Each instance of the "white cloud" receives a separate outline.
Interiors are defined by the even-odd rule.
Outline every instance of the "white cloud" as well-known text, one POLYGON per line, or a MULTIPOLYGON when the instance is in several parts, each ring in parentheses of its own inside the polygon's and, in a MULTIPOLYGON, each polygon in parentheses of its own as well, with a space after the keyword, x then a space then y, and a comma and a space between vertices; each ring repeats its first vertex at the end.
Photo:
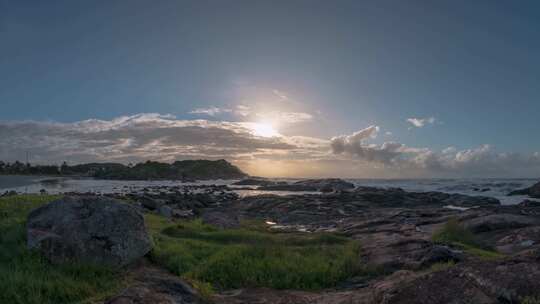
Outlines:
POLYGON ((251 114, 251 110, 249 106, 243 105, 239 104, 241 105, 237 105, 235 110, 234 113, 241 116, 245 117, 251 114))
POLYGON ((451 147, 438 151, 421 147, 411 147, 399 142, 387 141, 381 143, 381 138, 377 138, 381 128, 377 126, 371 126, 348 135, 341 135, 329 139, 301 136, 279 136, 268 138, 254 136, 250 127, 253 122, 237 122, 198 120, 182 120, 170 115, 150 114, 117 117, 110 120, 92 119, 70 123, 28 121, 0 122, 0 160, 11 161, 18 160, 29 151, 32 163, 59 163, 66 160, 72 163, 100 161, 134 162, 148 159, 166 161, 194 158, 226 158, 259 174, 267 172, 271 175, 287 174, 291 176, 317 176, 398 177, 434 176, 449 177, 481 176, 486 177, 537 177, 540 170, 540 152, 528 154, 498 152, 489 144, 470 149, 459 149, 451 147))
POLYGON ((368 142, 376 136, 379 128, 374 125, 349 135, 343 135, 332 138, 330 145, 333 153, 338 156, 345 156, 353 160, 358 160, 374 166, 383 166, 389 170, 401 170, 406 173, 415 173, 428 176, 482 176, 486 177, 499 176, 507 177, 526 176, 535 176, 540 170, 540 156, 539 152, 529 155, 514 153, 503 153, 497 152, 489 145, 484 145, 471 149, 458 150, 454 147, 449 147, 439 152, 426 148, 409 147, 403 144, 394 142, 385 142, 381 144, 375 144, 368 142))
POLYGON ((289 97, 283 92, 276 89, 272 90, 273 94, 278 97, 282 100, 285 101, 289 100, 289 97))
POLYGON ((369 139, 376 138, 380 128, 377 126, 371 126, 349 135, 343 135, 331 138, 331 147, 334 154, 346 154, 365 161, 386 164, 394 163, 401 155, 401 154, 406 152, 404 145, 394 142, 386 142, 380 145, 367 143, 369 139))
POLYGON ((65 160, 76 162, 89 161, 137 161, 146 159, 171 160, 178 158, 234 158, 240 154, 256 153, 261 150, 272 151, 292 151, 303 147, 291 145, 280 138, 263 138, 254 136, 246 123, 234 122, 218 122, 203 120, 179 120, 170 115, 148 114, 121 117, 110 120, 98 120, 94 119, 71 123, 39 122, 34 121, 0 122, 0 160, 15 160, 29 151, 34 162, 59 162, 65 160))
POLYGON ((211 116, 215 116, 219 114, 226 113, 230 113, 234 111, 232 109, 224 108, 220 108, 212 106, 213 107, 205 108, 198 108, 191 111, 190 114, 199 114, 211 116))
POLYGON ((427 125, 428 124, 434 124, 436 121, 437 120, 433 117, 429 117, 427 118, 408 118, 407 121, 408 122, 414 126, 414 127, 421 128, 427 125))
POLYGON ((261 119, 275 122, 280 123, 290 124, 301 123, 310 121, 314 118, 311 114, 300 112, 290 112, 272 111, 267 112, 262 112, 256 113, 256 116, 261 119))

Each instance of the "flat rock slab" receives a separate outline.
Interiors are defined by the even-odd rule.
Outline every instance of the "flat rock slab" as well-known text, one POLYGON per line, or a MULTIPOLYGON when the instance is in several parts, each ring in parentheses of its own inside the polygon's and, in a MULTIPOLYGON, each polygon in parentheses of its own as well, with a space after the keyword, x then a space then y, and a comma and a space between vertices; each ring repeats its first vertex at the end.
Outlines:
POLYGON ((216 295, 212 300, 216 304, 301 304, 369 304, 368 291, 340 291, 314 292, 290 290, 277 290, 265 288, 252 288, 232 291, 216 295))
POLYGON ((119 294, 105 301, 105 304, 195 304, 202 303, 200 298, 192 287, 178 277, 171 274, 164 270, 150 264, 143 260, 130 274, 133 278, 133 283, 119 294))
POLYGON ((518 303, 527 296, 534 297, 540 289, 540 264, 536 260, 526 259, 512 259, 508 260, 488 261, 483 262, 475 261, 468 263, 459 264, 446 270, 428 274, 406 283, 398 284, 394 289, 385 291, 386 297, 381 303, 394 304, 402 304, 463 303, 493 304, 498 303, 518 303))
POLYGON ((29 214, 27 224, 27 244, 30 249, 37 249, 49 260, 54 263, 79 262, 115 267, 124 266, 135 261, 149 252, 152 247, 152 243, 147 233, 143 216, 134 208, 117 200, 109 198, 92 196, 70 196, 50 203, 34 210, 29 214))

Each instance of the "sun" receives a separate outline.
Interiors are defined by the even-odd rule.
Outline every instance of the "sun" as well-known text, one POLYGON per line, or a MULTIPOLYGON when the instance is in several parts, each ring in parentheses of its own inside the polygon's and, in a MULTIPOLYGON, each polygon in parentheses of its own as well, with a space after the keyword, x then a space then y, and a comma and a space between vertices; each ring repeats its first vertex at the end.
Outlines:
POLYGON ((251 129, 254 135, 262 137, 272 137, 279 136, 279 134, 270 123, 253 123, 251 127, 251 129))

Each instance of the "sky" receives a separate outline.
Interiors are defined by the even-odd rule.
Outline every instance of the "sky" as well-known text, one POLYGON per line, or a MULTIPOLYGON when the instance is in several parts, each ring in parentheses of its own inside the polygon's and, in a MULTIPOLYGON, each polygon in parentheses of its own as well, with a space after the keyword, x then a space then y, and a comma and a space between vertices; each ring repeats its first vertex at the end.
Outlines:
POLYGON ((15 161, 29 152, 33 163, 75 163, 95 161, 135 162, 144 160, 211 159, 225 158, 250 174, 275 177, 356 177, 377 178, 448 177, 540 177, 540 124, 537 119, 540 112, 540 4, 536 1, 399 1, 238 0, 220 1, 129 0, 61 1, 0 0, 0 160, 15 161))

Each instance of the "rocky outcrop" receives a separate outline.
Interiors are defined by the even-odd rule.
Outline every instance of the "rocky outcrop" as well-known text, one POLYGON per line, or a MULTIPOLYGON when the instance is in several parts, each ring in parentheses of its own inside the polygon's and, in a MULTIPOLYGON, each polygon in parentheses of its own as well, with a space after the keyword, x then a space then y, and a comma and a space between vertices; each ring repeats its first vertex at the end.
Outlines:
POLYGON ((397 304, 468 303, 486 304, 505 303, 520 303, 526 297, 536 297, 540 286, 540 263, 533 260, 519 259, 512 259, 508 260, 483 261, 473 261, 457 265, 448 269, 431 273, 401 284, 396 284, 393 289, 381 293, 374 303, 397 304))
POLYGON ((143 256, 151 250, 152 244, 146 230, 143 216, 132 207, 114 199, 98 197, 76 197, 72 196, 55 201, 34 210, 29 214, 27 224, 27 244, 30 249, 37 249, 49 260, 54 263, 75 262, 90 263, 115 267, 130 264, 143 256))
POLYGON ((325 192, 342 191, 354 189, 354 184, 345 181, 341 179, 311 179, 307 180, 302 180, 291 184, 283 183, 271 185, 265 185, 258 188, 259 190, 272 191, 316 191, 325 192))
POLYGON ((474 233, 489 232, 502 229, 506 230, 536 225, 540 225, 540 219, 535 217, 520 215, 511 214, 505 213, 499 214, 493 214, 475 218, 468 220, 464 221, 464 226, 474 233))
POLYGON ((513 191, 508 194, 509 196, 516 195, 527 195, 533 198, 540 198, 540 182, 528 188, 517 190, 513 191))
POLYGON ((266 179, 260 178, 248 178, 241 180, 232 184, 232 185, 241 186, 274 186, 274 185, 286 183, 284 182, 278 182, 266 179))
POLYGON ((105 301, 105 304, 192 304, 203 303, 195 290, 189 285, 178 277, 171 274, 163 270, 151 265, 144 261, 129 273, 134 282, 117 295, 105 301))
POLYGON ((297 195, 285 196, 265 195, 246 197, 234 202, 231 207, 251 217, 267 218, 285 224, 293 224, 318 225, 322 221, 330 221, 359 216, 363 216, 376 209, 378 214, 397 212, 395 209, 403 210, 407 208, 437 208, 436 212, 425 210, 429 213, 443 214, 447 211, 440 210, 448 205, 469 208, 476 207, 499 206, 499 201, 494 198, 470 196, 437 192, 408 192, 398 189, 363 188, 359 190, 327 194, 297 195))

